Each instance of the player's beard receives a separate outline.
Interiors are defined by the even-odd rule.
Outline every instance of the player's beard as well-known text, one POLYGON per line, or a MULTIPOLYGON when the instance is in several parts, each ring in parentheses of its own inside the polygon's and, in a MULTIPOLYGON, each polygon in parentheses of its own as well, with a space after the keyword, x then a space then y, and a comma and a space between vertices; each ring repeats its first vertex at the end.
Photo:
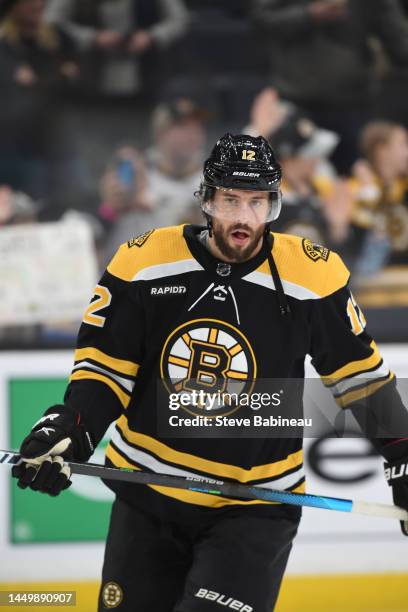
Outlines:
POLYGON ((219 250, 227 259, 237 263, 240 263, 248 260, 252 257, 262 238, 265 230, 263 224, 255 231, 245 224, 237 223, 225 228, 213 218, 212 231, 215 243, 219 250), (249 243, 244 247, 230 245, 227 238, 228 234, 238 230, 245 230, 249 235, 249 243))

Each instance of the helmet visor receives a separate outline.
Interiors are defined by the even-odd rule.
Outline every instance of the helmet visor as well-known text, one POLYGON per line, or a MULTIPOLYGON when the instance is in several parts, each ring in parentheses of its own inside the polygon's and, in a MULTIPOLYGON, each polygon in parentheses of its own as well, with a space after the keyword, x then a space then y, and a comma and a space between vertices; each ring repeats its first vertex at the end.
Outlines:
POLYGON ((214 218, 227 220, 242 221, 248 220, 253 223, 262 224, 268 223, 276 219, 281 207, 281 192, 278 188, 276 191, 261 191, 257 192, 245 191, 246 197, 242 198, 238 197, 233 189, 218 188, 214 198, 202 203, 202 209, 204 213, 214 218))

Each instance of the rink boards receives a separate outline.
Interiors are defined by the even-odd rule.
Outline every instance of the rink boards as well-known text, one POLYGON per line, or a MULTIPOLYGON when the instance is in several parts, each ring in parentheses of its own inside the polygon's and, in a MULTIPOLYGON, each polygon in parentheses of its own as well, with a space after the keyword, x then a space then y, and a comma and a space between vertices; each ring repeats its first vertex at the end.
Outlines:
MULTIPOLYGON (((303 604, 316 612, 327 609, 326 598, 335 593, 339 608, 331 601, 331 610, 375 611, 408 610, 407 576, 408 572, 407 540, 400 535, 399 526, 384 519, 374 519, 320 510, 306 509, 288 569, 288 578, 282 594, 282 612, 298 609, 296 600, 299 589, 304 595, 303 604), (345 607, 344 598, 355 603, 355 607, 345 607)), ((35 582, 43 583, 66 582, 78 586, 79 598, 76 610, 90 610, 87 600, 92 601, 102 562, 104 536, 106 532, 111 496, 101 483, 80 477, 62 499, 53 500, 39 495, 27 500, 27 492, 18 491, 8 478, 5 467, 0 472, 0 547, 2 554, 0 569, 1 590, 15 583, 24 584, 35 582), (59 524, 53 519, 56 515, 62 518, 59 524), (78 581, 88 581, 80 587, 78 581)), ((0 448, 14 447, 25 429, 48 404, 59 402, 72 361, 72 354, 68 351, 0 354, 0 448)), ((392 498, 383 478, 381 460, 371 455, 365 441, 357 439, 315 439, 305 441, 305 461, 309 492, 341 497, 390 503, 392 498)), ((398 376, 408 378, 408 347, 404 345, 388 345, 381 347, 383 355, 398 376)), ((95 461, 102 460, 101 450, 95 461)))

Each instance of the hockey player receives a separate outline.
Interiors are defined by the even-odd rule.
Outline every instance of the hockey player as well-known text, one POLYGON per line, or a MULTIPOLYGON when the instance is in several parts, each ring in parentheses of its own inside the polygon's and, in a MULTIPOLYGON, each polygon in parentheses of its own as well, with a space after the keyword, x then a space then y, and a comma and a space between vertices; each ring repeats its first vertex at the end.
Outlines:
MULTIPOLYGON (((70 485, 70 475, 62 460, 87 461, 111 422, 117 421, 106 455, 106 464, 168 474, 193 475, 300 492, 305 488, 301 438, 232 438, 160 437, 156 420, 169 407, 157 398, 194 386, 198 379, 210 386, 217 381, 240 383, 243 390, 259 379, 303 379, 305 355, 311 354, 313 364, 342 407, 352 409, 370 437, 374 426, 385 422, 391 408, 407 423, 406 413, 395 387, 395 378, 384 363, 375 344, 365 330, 365 320, 348 288, 349 272, 335 253, 294 236, 271 233, 270 226, 279 215, 281 170, 266 139, 227 134, 218 141, 205 165, 199 196, 208 227, 181 226, 149 231, 121 246, 97 286, 80 328, 73 371, 62 405, 51 406, 20 445, 24 463, 12 469, 19 485, 56 495, 70 485)), ((112 607, 131 612, 201 612, 225 609, 264 612, 273 610, 300 516, 299 508, 156 486, 144 487, 116 481, 106 483, 116 494, 105 553, 99 610, 112 607)), ((408 509, 407 435, 372 439, 386 460, 395 503, 408 509)))

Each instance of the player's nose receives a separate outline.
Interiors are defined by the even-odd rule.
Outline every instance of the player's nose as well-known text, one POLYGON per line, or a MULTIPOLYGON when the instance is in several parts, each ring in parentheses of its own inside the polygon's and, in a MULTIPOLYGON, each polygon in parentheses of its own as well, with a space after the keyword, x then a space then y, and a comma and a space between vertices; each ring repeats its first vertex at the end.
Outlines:
POLYGON ((243 202, 245 203, 241 203, 239 207, 237 212, 236 219, 237 222, 245 223, 250 223, 253 219, 254 215, 249 203, 243 202))

